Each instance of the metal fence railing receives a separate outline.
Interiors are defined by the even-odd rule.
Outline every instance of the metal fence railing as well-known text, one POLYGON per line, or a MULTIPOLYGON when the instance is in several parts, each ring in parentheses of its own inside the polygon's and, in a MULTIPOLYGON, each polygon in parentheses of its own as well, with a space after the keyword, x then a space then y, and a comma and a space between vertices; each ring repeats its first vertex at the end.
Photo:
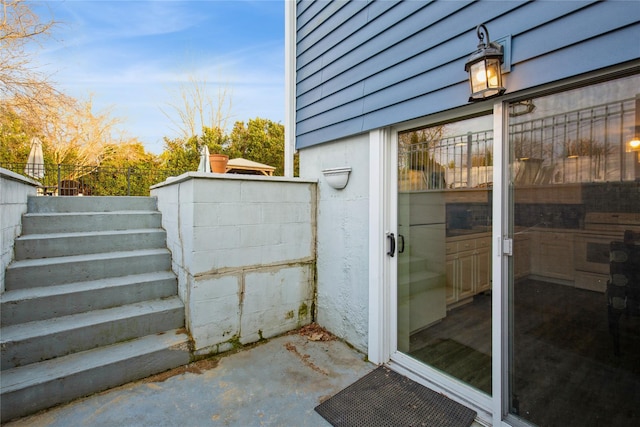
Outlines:
POLYGON ((402 191, 439 190, 457 188, 467 188, 490 187, 492 183, 493 165, 493 131, 488 130, 477 132, 470 132, 465 134, 412 143, 400 143, 398 148, 399 174, 399 187, 402 191))
MULTIPOLYGON (((640 108, 640 98, 636 97, 561 113, 536 117, 532 109, 525 114, 513 114, 509 119, 509 144, 515 183, 521 185, 539 185, 627 181, 637 180, 640 175, 640 165, 637 152, 629 150, 626 144, 632 137, 631 131, 637 127, 637 112, 640 108)), ((437 136, 432 138, 418 129, 400 133, 398 149, 398 172, 399 188, 403 191, 412 191, 491 187, 493 172, 493 131, 488 130, 453 136, 437 136)))
POLYGON ((626 142, 629 138, 628 130, 636 127, 636 110, 638 102, 635 97, 627 99, 532 119, 525 119, 527 115, 511 118, 511 123, 509 128, 510 142, 513 147, 516 162, 527 163, 529 167, 536 163, 535 182, 526 183, 549 183, 553 184, 591 182, 631 181, 636 179, 637 157, 636 153, 626 151, 626 142))
POLYGON ((188 170, 130 167, 122 168, 112 167, 57 164, 0 163, 0 167, 31 178, 41 183, 40 194, 54 196, 149 196, 151 186, 164 181, 171 176, 178 176, 188 170))

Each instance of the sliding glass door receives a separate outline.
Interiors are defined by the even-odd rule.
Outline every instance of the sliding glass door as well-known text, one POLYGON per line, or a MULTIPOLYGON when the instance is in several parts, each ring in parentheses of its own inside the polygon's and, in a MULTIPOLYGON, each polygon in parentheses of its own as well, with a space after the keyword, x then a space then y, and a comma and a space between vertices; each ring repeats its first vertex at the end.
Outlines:
POLYGON ((492 358, 491 339, 492 327, 491 304, 491 259, 493 148, 492 115, 478 117, 398 132, 397 237, 397 350, 404 354, 486 394, 491 394, 492 358))
POLYGON ((640 77, 633 76, 512 103, 508 107, 508 133, 510 152, 510 218, 513 241, 513 259, 508 292, 510 327, 509 413, 539 426, 623 426, 640 425, 640 220, 640 153, 629 144, 640 127, 640 77))
POLYGON ((389 183, 395 212, 391 214, 393 249, 388 252, 391 277, 391 360, 470 404, 497 423, 504 419, 512 425, 566 426, 640 426, 640 185, 640 148, 632 142, 640 136, 640 75, 629 75, 510 102, 493 103, 494 113, 398 130, 392 136, 394 179, 389 183))

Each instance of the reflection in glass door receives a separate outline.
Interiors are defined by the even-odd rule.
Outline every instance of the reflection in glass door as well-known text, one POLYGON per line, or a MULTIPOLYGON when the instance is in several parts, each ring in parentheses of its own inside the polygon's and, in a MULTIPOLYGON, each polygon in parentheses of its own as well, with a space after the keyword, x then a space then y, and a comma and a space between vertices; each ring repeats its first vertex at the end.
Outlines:
POLYGON ((406 131, 398 133, 398 209, 397 346, 398 350, 479 390, 491 395, 491 213, 493 162, 493 145, 492 116, 488 115, 451 123, 406 131))
POLYGON ((640 154, 628 144, 640 126, 640 77, 632 76, 556 94, 513 103, 509 107, 509 132, 511 183, 511 224, 514 246, 509 293, 510 311, 510 412, 531 423, 543 426, 640 426, 640 154))

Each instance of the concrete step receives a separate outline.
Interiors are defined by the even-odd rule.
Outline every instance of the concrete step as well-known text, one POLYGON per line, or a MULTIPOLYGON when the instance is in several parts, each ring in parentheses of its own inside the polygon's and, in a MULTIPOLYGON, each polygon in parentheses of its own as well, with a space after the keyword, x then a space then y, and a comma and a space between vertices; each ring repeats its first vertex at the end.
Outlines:
POLYGON ((190 359, 190 342, 185 330, 184 304, 177 295, 177 278, 171 270, 171 255, 166 246, 166 233, 161 227, 161 214, 157 210, 157 199, 148 197, 31 197, 28 202, 28 213, 22 216, 22 233, 14 247, 15 259, 5 271, 5 291, 0 297, 0 315, 1 423, 61 403, 188 363, 190 359))
POLYGON ((174 296, 177 292, 177 279, 172 272, 164 271, 104 279, 53 286, 21 289, 6 292, 0 296, 0 326, 7 326, 81 313, 93 310, 104 309, 137 302, 174 296))
POLYGON ((181 300, 176 296, 170 298, 147 301, 112 308, 65 316, 44 320, 13 325, 0 328, 1 370, 5 370, 75 353, 173 329, 184 327, 184 306, 181 300))
MULTIPOLYGON (((130 211, 96 212, 51 213, 34 213, 28 212, 22 216, 22 235, 52 233, 62 233, 119 230, 157 228, 161 228, 161 212, 141 211, 130 211)), ((47 196, 46 200, 52 199, 47 196)))
POLYGON ((3 371, 0 392, 0 410, 2 423, 66 402, 177 367, 188 363, 190 358, 188 336, 180 330, 170 330, 165 333, 150 335, 128 341, 26 366, 3 371))
POLYGON ((7 291, 20 289, 59 285, 77 282, 98 280, 106 278, 171 270, 171 255, 167 248, 161 249, 152 249, 103 253, 16 261, 7 266, 5 277, 5 287, 7 291))
POLYGON ((118 251, 160 248, 166 247, 166 232, 158 227, 157 229, 139 229, 66 233, 30 234, 17 238, 14 247, 15 259, 20 260, 79 255, 118 251))
POLYGON ((157 199, 154 197, 142 197, 137 196, 133 197, 123 196, 67 197, 41 197, 33 196, 28 198, 27 207, 27 211, 31 213, 35 213, 94 212, 133 211, 157 211, 157 199))

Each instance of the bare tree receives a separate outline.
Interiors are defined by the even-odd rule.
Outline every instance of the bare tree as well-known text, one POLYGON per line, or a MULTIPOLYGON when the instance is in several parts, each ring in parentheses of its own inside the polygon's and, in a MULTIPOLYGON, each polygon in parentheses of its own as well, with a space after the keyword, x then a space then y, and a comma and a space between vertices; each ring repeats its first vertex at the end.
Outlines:
POLYGON ((199 79, 194 76, 189 76, 188 81, 179 88, 179 103, 169 103, 169 107, 176 114, 173 115, 161 108, 162 112, 171 122, 179 137, 185 140, 198 135, 205 128, 226 130, 232 117, 231 113, 232 99, 228 86, 219 87, 215 96, 208 90, 208 85, 206 79, 199 79))
POLYGON ((55 112, 52 118, 43 129, 45 139, 49 150, 55 163, 73 163, 83 165, 99 165, 108 153, 107 147, 113 146, 118 140, 115 127, 120 123, 119 119, 112 117, 109 109, 97 113, 93 112, 93 101, 91 97, 86 101, 76 101, 73 105, 61 104, 55 112))
POLYGON ((57 108, 61 103, 68 102, 69 98, 58 92, 52 85, 48 76, 38 70, 34 63, 31 50, 26 47, 41 43, 44 38, 49 36, 52 29, 57 23, 53 20, 41 22, 39 17, 25 0, 0 0, 1 15, 0 20, 0 99, 4 105, 21 114, 22 120, 37 127, 40 120, 47 110, 51 108, 57 108))
POLYGON ((43 139, 46 154, 56 163, 71 163, 83 165, 98 165, 113 151, 113 147, 123 142, 130 142, 131 139, 116 136, 116 126, 121 121, 112 117, 110 108, 97 113, 93 111, 93 102, 91 95, 87 101, 81 101, 65 95, 54 88, 48 76, 40 72, 35 65, 32 46, 40 44, 43 39, 49 36, 53 28, 57 23, 53 20, 42 22, 26 0, 0 0, 0 99, 5 113, 0 124, 9 130, 11 123, 2 123, 8 119, 20 124, 19 128, 43 139))

